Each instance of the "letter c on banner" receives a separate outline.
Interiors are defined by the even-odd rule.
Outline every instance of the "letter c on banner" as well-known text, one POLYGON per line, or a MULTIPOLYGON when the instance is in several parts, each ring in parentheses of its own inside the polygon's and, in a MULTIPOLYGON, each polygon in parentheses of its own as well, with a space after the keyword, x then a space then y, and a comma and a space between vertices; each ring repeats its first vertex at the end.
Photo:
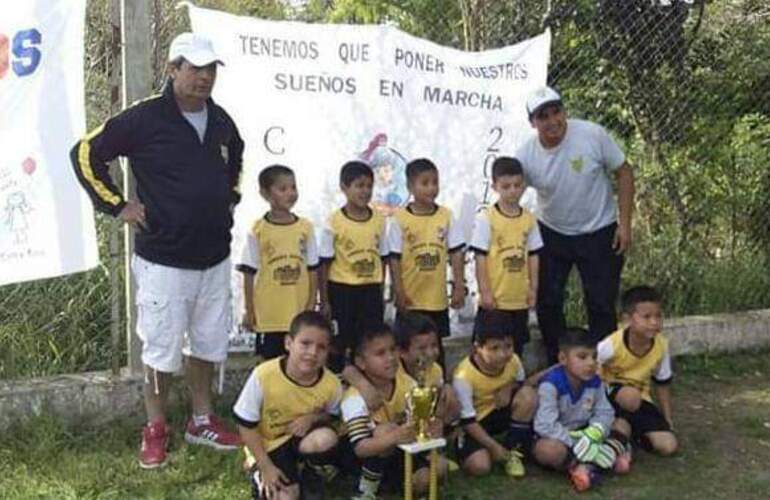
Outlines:
POLYGON ((277 155, 283 155, 285 152, 285 148, 281 145, 273 145, 272 137, 276 135, 283 136, 285 135, 285 129, 281 126, 272 126, 266 130, 263 139, 263 143, 266 150, 272 154, 277 155))

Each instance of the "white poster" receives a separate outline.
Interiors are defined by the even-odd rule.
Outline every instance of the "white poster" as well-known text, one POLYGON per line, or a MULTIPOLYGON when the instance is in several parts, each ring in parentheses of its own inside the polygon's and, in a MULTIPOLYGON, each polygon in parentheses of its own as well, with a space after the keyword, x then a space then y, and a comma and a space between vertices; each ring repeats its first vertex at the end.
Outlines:
POLYGON ((92 204, 78 184, 69 162, 69 150, 85 129, 83 74, 85 0, 29 0, 22 2, 3 2, 0 11, 0 285, 55 276, 86 270, 99 264, 92 204))
MULTIPOLYGON (((455 211, 468 235, 476 208, 490 201, 491 163, 499 155, 509 153, 532 131, 525 109, 525 100, 532 90, 545 84, 550 50, 550 32, 512 46, 483 52, 462 52, 405 34, 394 27, 373 25, 335 25, 267 21, 189 6, 193 31, 209 36, 226 65, 219 69, 213 98, 232 115, 246 143, 242 184, 243 199, 236 212, 233 248, 236 256, 246 229, 269 208, 258 194, 257 175, 263 167, 277 163, 287 165, 296 172, 300 197, 294 211, 318 224, 345 201, 339 189, 339 169, 345 161, 362 158, 375 170, 374 205, 386 213, 408 201, 405 167, 408 160, 427 156, 440 170, 440 194, 437 201, 455 211)), ((233 290, 237 305, 240 289, 238 276, 233 290)))

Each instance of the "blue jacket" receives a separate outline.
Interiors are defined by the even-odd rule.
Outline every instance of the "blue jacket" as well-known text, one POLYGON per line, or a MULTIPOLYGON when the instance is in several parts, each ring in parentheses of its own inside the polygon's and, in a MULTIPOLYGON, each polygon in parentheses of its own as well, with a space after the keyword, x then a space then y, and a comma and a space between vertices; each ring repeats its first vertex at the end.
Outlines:
POLYGON ((606 396, 605 389, 600 377, 596 375, 581 386, 577 392, 573 392, 563 365, 559 365, 547 373, 541 380, 538 389, 539 400, 534 422, 534 430, 539 436, 558 440, 571 448, 575 442, 569 435, 569 431, 578 429, 593 423, 601 423, 605 431, 605 438, 614 419, 614 411, 606 396))

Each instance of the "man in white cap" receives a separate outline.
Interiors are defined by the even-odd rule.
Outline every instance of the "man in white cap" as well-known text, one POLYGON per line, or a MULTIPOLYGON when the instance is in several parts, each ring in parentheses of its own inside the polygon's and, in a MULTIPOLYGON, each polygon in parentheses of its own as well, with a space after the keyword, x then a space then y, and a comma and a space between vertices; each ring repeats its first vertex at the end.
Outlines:
POLYGON ((174 39, 169 50, 168 80, 163 93, 138 102, 107 121, 74 145, 70 156, 78 178, 97 209, 137 227, 132 267, 137 286, 137 333, 143 343, 142 358, 145 369, 144 396, 148 422, 144 428, 139 464, 146 469, 165 465, 170 432, 165 416, 168 391, 173 373, 181 370, 184 357, 186 378, 191 392, 192 414, 184 436, 189 443, 208 445, 218 449, 236 449, 240 443, 237 434, 228 430, 213 413, 211 387, 215 364, 225 362, 230 328, 230 232, 233 206, 240 200, 238 189, 244 144, 231 117, 210 98, 220 60, 207 37, 185 32, 174 39), (127 157, 136 180, 137 200, 126 199, 110 177, 107 163, 119 156, 127 157))
POLYGON ((568 118, 560 95, 551 87, 543 87, 533 92, 526 104, 530 121, 537 134, 525 141, 516 154, 523 167, 526 181, 537 191, 537 215, 544 245, 539 254, 540 265, 537 307, 538 323, 543 336, 550 363, 557 362, 558 341, 565 329, 564 292, 567 280, 573 266, 577 267, 582 283, 592 339, 597 342, 617 328, 615 308, 624 256, 631 244, 631 223, 634 193, 633 171, 620 148, 603 127, 592 122, 568 118), (612 183, 612 176, 617 180, 617 203, 612 183))

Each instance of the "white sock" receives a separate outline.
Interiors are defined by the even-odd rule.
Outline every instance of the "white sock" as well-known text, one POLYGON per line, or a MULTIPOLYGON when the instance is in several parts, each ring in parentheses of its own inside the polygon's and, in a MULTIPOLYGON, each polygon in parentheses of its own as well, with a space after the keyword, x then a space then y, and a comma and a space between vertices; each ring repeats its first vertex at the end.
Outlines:
POLYGON ((193 414, 193 421, 196 426, 198 426, 209 425, 210 423, 209 414, 197 415, 193 414))

